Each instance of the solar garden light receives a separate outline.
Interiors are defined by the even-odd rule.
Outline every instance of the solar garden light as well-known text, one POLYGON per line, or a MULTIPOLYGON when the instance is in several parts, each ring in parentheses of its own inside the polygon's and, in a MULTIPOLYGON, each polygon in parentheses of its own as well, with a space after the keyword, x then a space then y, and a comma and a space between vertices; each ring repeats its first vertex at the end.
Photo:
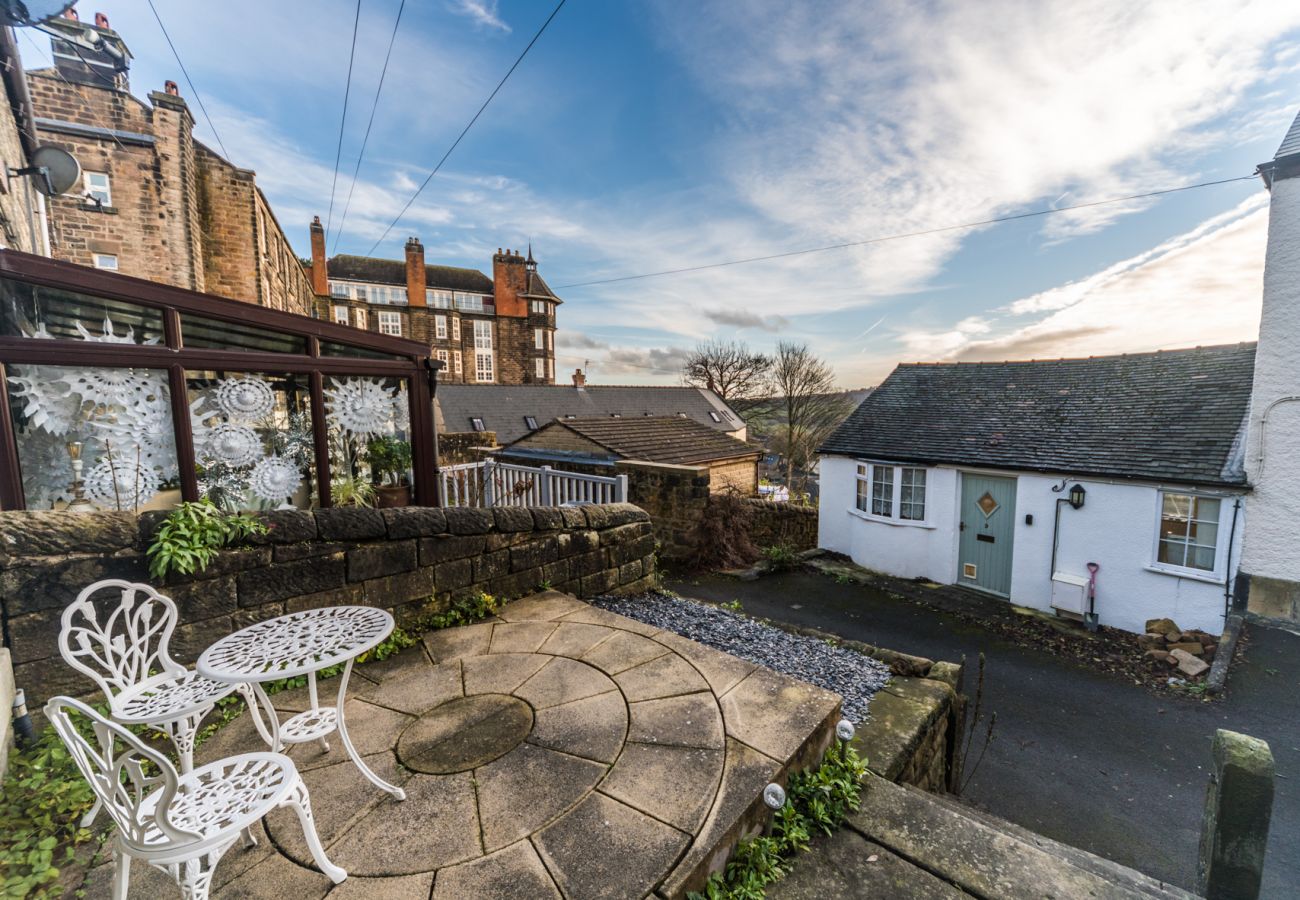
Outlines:
POLYGON ((778 810, 784 806, 786 801, 786 793, 783 787, 776 783, 769 783, 763 791, 762 795, 764 803, 773 810, 778 810))
POLYGON ((841 743, 841 759, 845 758, 847 752, 848 744, 853 738, 855 734, 855 728, 854 723, 847 719, 841 719, 836 726, 836 735, 841 743))

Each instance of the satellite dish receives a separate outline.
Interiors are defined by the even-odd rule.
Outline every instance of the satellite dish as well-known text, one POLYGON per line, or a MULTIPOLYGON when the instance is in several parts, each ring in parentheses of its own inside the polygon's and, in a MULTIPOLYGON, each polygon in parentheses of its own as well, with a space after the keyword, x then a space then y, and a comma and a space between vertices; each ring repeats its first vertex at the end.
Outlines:
POLYGON ((63 14, 66 10, 75 5, 75 0, 13 0, 0 0, 0 18, 7 24, 13 26, 33 26, 63 14))
POLYGON ((77 160, 71 153, 52 145, 46 145, 38 148, 32 155, 31 164, 25 172, 39 176, 32 180, 37 191, 48 196, 60 195, 66 192, 81 180, 81 168, 77 160))

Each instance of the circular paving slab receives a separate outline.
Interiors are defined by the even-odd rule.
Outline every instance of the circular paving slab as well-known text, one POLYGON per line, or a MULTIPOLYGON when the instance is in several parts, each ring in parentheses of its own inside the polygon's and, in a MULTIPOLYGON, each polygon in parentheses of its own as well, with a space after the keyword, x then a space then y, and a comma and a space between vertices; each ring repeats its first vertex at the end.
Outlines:
POLYGON ((533 712, 528 703, 515 697, 502 694, 483 694, 453 699, 430 710, 405 729, 397 744, 398 759, 408 768, 421 773, 439 775, 468 771, 493 761, 511 751, 527 738, 533 727, 533 712))

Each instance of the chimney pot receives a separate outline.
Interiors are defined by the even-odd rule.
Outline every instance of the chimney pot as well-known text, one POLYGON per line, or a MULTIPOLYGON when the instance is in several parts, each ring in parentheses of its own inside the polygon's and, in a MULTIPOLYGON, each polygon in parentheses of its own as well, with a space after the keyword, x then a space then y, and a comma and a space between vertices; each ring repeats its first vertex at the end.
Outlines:
POLYGON ((180 95, 178 85, 174 80, 165 80, 164 89, 166 94, 179 97, 180 95))
POLYGON ((111 30, 110 27, 109 20, 106 14, 102 12, 95 12, 95 23, 96 27, 107 30, 111 30))
POLYGON ((73 21, 79 21, 79 15, 74 6, 65 11, 63 15, 66 19, 73 21))

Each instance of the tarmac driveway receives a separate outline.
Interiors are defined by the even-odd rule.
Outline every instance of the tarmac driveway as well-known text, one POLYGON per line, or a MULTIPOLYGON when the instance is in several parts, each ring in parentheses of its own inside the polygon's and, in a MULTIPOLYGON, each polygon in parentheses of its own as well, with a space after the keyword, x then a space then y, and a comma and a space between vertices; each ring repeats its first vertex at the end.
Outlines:
MULTIPOLYGON (((984 709, 998 713, 994 740, 966 789, 964 799, 992 813, 1047 836, 1090 851, 1192 890, 1213 732, 1224 727, 1268 740, 1275 757, 1278 776, 1262 898, 1300 896, 1300 636, 1273 629, 1249 626, 1247 646, 1232 669, 1225 699, 1214 702, 1156 697, 1138 685, 1037 649, 1022 647, 956 617, 855 584, 841 584, 822 574, 786 573, 747 583, 721 577, 671 581, 667 586, 683 596, 719 602, 739 599, 749 614, 814 627, 873 644, 934 659, 955 660, 968 656, 967 693, 974 695, 977 654, 987 654, 984 709)), ((966 766, 974 768, 979 741, 966 766)))

